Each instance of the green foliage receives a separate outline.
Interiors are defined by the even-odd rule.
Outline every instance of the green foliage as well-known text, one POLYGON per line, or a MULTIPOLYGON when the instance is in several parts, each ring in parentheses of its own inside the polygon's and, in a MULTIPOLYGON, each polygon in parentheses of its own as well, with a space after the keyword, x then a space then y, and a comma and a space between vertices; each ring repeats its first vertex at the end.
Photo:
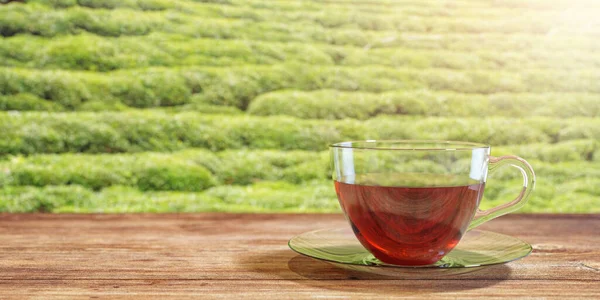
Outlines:
MULTIPOLYGON (((5 36, 10 36, 20 33, 26 33, 48 37, 52 37, 57 35, 78 33, 82 30, 104 36, 137 35, 147 34, 162 27, 166 23, 163 12, 149 12, 139 13, 133 10, 126 9, 110 10, 93 10, 76 7, 54 10, 42 5, 30 5, 12 4, 0 8, 0 35, 5 36)), ((120 1, 85 1, 90 3, 94 2, 100 5, 111 5, 111 3, 120 3, 120 1)))
MULTIPOLYGON (((146 190, 199 191, 215 185, 245 185, 267 181, 283 181, 294 184, 330 179, 329 152, 256 150, 228 150, 216 153, 197 149, 177 152, 171 154, 159 153, 84 155, 80 154, 13 156, 0 163, 0 169, 5 170, 0 175, 0 186, 39 186, 75 184, 94 190, 98 190, 115 185, 135 187, 146 190)), ((518 145, 507 147, 493 147, 492 155, 521 155, 531 160, 537 170, 541 170, 544 180, 561 184, 567 179, 586 178, 595 174, 585 172, 585 166, 594 167, 599 158, 593 156, 598 146, 596 140, 579 140, 550 145, 544 144, 518 145)), ((410 161, 390 160, 390 167, 402 172, 430 172, 448 170, 454 166, 440 164, 433 161, 410 161)), ((519 177, 520 173, 513 169, 505 168, 491 176, 494 179, 514 179, 519 177)))
POLYGON ((0 173, 0 186, 23 185, 40 186, 53 185, 76 184, 96 190, 115 185, 136 186, 142 190, 161 190, 196 191, 205 189, 218 183, 225 184, 247 184, 267 180, 286 180, 297 182, 328 178, 328 173, 322 171, 326 164, 317 167, 320 172, 319 176, 299 176, 293 172, 295 166, 302 168, 308 163, 313 163, 317 157, 323 163, 324 154, 298 151, 283 152, 277 151, 226 151, 216 154, 202 150, 188 150, 171 154, 145 153, 134 155, 89 155, 73 154, 32 156, 28 158, 16 156, 10 158, 0 164, 5 173, 0 173))
MULTIPOLYGON (((76 0, 38 0, 34 2, 36 2, 42 3, 58 8, 65 8, 77 5, 78 1, 76 0)), ((34 1, 27 1, 29 2, 33 2, 34 1)))
MULTIPOLYGON (((26 5, 15 4, 7 5, 0 11, 6 13, 0 19, 0 32, 6 37, 20 32, 52 36, 84 30, 102 35, 139 34, 138 30, 128 30, 134 25, 118 18, 106 17, 107 10, 94 8, 109 8, 109 14, 120 14, 127 10, 128 19, 146 23, 142 32, 159 31, 185 33, 194 37, 202 36, 233 39, 314 42, 374 47, 408 46, 421 48, 457 50, 494 49, 501 51, 531 49, 533 54, 541 50, 565 50, 593 48, 599 46, 579 33, 580 25, 573 21, 557 23, 556 16, 560 11, 561 5, 533 13, 515 14, 514 8, 496 6, 485 9, 480 6, 443 5, 394 6, 369 5, 368 10, 345 4, 323 4, 309 3, 295 4, 284 1, 273 3, 236 3, 232 5, 211 5, 159 0, 95 1, 91 0, 77 1, 81 6, 76 6, 73 0, 36 1, 45 5, 30 4, 26 5), (171 13, 167 16, 151 14, 140 10, 165 10, 171 13), (86 13, 90 26, 81 21, 80 12, 86 13), (60 8, 69 7, 66 11, 49 10, 48 5, 60 8), (157 21, 162 18, 167 21, 157 27, 150 19, 157 21), (103 26, 94 21, 102 19, 103 26), (549 39, 545 33, 553 33, 549 39)), ((215 3, 229 3, 229 0, 215 3)))
MULTIPOLYGON (((38 186, 76 184, 95 190, 114 185, 121 185, 136 186, 141 190, 166 190, 199 191, 215 185, 216 181, 206 168, 191 161, 180 159, 166 155, 156 154, 129 156, 108 155, 88 156, 74 155, 59 155, 37 156, 27 159, 20 157, 14 157, 3 163, 5 170, 0 176, 0 185, 25 185, 38 186)), ((201 153, 197 155, 211 155, 201 153)))
POLYGON ((115 186, 95 193, 79 186, 70 185, 68 186, 50 186, 41 188, 31 187, 8 187, 0 190, 0 211, 9 212, 28 212, 45 211, 49 212, 108 213, 147 212, 182 212, 205 211, 227 211, 231 209, 217 198, 197 193, 167 192, 141 192, 135 188, 115 186))
POLYGON ((339 207, 335 197, 335 193, 331 184, 325 184, 318 182, 301 186, 295 186, 288 183, 276 182, 266 182, 246 187, 228 187, 224 186, 212 188, 206 192, 207 195, 219 198, 224 202, 231 205, 254 208, 254 210, 258 209, 283 211, 290 210, 301 212, 312 211, 316 210, 321 211, 339 211, 339 207))
MULTIPOLYGON (((0 4, 0 111, 0 152, 0 212, 176 212, 201 211, 252 212, 339 212, 330 178, 328 144, 345 140, 380 139, 425 139, 464 140, 491 143, 493 156, 516 154, 529 159, 538 174, 537 189, 523 212, 598 212, 600 116, 600 48, 599 29, 582 21, 596 18, 592 1, 472 1, 323 0, 319 1, 212 0, 190 1, 148 0, 29 0, 0 4)), ((382 163, 399 172, 456 171, 468 158, 455 156, 453 160, 410 160, 408 155, 381 154, 357 163, 357 169, 382 163)), ((483 209, 508 202, 519 193, 523 181, 515 168, 502 168, 489 174, 483 209)))
MULTIPOLYGON (((552 18, 533 18, 529 16, 514 16, 510 23, 502 19, 489 19, 485 20, 461 19, 442 17, 431 18, 412 15, 410 12, 395 16, 390 14, 384 17, 376 14, 366 14, 362 11, 346 12, 337 11, 324 14, 314 14, 310 16, 298 16, 291 13, 283 14, 271 21, 262 21, 271 28, 287 21, 289 26, 299 31, 320 32, 327 32, 332 29, 350 29, 364 31, 377 31, 389 33, 394 31, 405 32, 438 33, 458 32, 463 33, 527 33, 534 34, 545 33, 557 27, 552 18)), ((176 7, 175 5, 164 0, 129 0, 125 1, 109 0, 77 0, 79 7, 73 7, 69 9, 90 10, 91 15, 102 17, 106 9, 116 12, 132 9, 131 19, 143 19, 148 12, 136 11, 140 10, 163 10, 176 7)), ((31 18, 48 8, 40 5, 26 5, 27 13, 25 17, 31 18)), ((250 32, 265 35, 264 31, 258 30, 264 25, 251 22, 245 26, 250 32)), ((47 1, 52 5, 59 7, 73 6, 72 1, 47 1)), ((234 32, 233 28, 227 28, 229 32, 234 32)), ((86 27, 82 28, 95 32, 86 27)), ((22 31, 28 30, 25 26, 22 31)), ((241 14, 246 17, 249 14, 241 14)), ((255 15, 253 20, 259 17, 255 15)), ((565 31, 569 29, 566 25, 565 31)))
MULTIPOLYGON (((595 191, 588 189, 598 183, 594 178, 579 178, 577 179, 570 179, 565 184, 555 180, 539 180, 536 184, 536 188, 529 201, 520 211, 525 212, 567 213, 571 212, 592 213, 597 212, 600 199, 595 191)), ((522 181, 520 177, 509 181, 503 181, 499 185, 496 179, 490 178, 486 184, 486 191, 481 206, 484 210, 507 202, 513 199, 518 195, 522 181)))
POLYGON ((6 110, 29 111, 60 111, 65 110, 63 106, 57 103, 52 102, 39 98, 34 95, 26 93, 12 95, 0 96, 0 110, 6 110))
POLYGON ((30 93, 40 98, 51 100, 67 108, 72 108, 91 98, 91 93, 87 86, 80 81, 77 77, 62 71, 47 71, 34 74, 24 70, 4 70, 0 71, 0 94, 30 93))
MULTIPOLYGON (((97 212, 112 213, 135 212, 203 212, 210 211, 233 212, 339 212, 336 196, 331 182, 323 181, 314 181, 300 185, 294 185, 283 182, 262 182, 247 186, 221 186, 212 188, 203 192, 142 192, 132 187, 115 186, 95 192, 76 185, 64 186, 30 187, 6 187, 0 190, 0 212, 33 212, 37 211, 58 212, 77 212, 82 213, 97 212)), ((591 189, 599 184, 596 179, 577 179, 565 184, 541 181, 537 183, 537 190, 522 210, 524 212, 588 212, 597 213, 600 206, 598 191, 591 189)), ((486 192, 480 208, 487 209, 508 202, 519 193, 521 178, 507 181, 490 180, 486 185, 486 192)))
POLYGON ((133 3, 135 3, 135 1, 129 1, 109 0, 105 1, 87 0, 77 0, 78 4, 82 6, 94 8, 102 8, 113 9, 121 5, 124 6, 129 6, 133 3))
MULTIPOLYGON (((287 88, 293 88, 301 90, 332 89, 348 91, 359 91, 380 92, 401 89, 427 88, 434 90, 446 90, 463 93, 476 93, 489 94, 503 92, 582 92, 595 93, 600 92, 600 86, 595 84, 600 78, 600 71, 585 71, 553 74, 548 72, 528 71, 519 77, 503 72, 476 71, 468 72, 459 72, 447 70, 421 71, 410 69, 400 70, 377 66, 352 68, 342 67, 318 67, 292 64, 255 67, 234 67, 225 69, 205 68, 165 69, 151 69, 98 74, 83 72, 78 73, 61 71, 35 71, 11 68, 0 69, 0 93, 8 94, 26 92, 57 102, 68 108, 74 108, 93 97, 97 99, 120 99, 129 106, 138 107, 171 106, 190 102, 190 95, 197 93, 201 95, 204 103, 232 106, 244 109, 248 106, 253 98, 270 91, 287 88)), ((581 104, 593 103, 594 96, 581 96, 581 104)), ((598 111, 594 105, 593 112, 598 111)))
POLYGON ((553 52, 545 50, 538 51, 534 57, 517 52, 424 50, 416 51, 406 48, 383 48, 367 49, 348 46, 344 47, 301 43, 291 43, 256 41, 196 39, 176 34, 153 33, 147 36, 122 36, 112 39, 90 34, 55 37, 51 39, 26 35, 21 35, 6 39, 0 47, 0 55, 6 58, 3 64, 11 66, 99 71, 156 66, 178 66, 201 65, 228 66, 248 64, 278 64, 284 62, 295 62, 316 65, 330 65, 335 64, 347 66, 373 65, 414 68, 437 68, 462 70, 485 69, 518 70, 523 68, 566 69, 586 69, 600 66, 600 59, 593 55, 588 51, 581 51, 575 55, 567 55, 565 51, 553 52), (586 55, 590 59, 582 60, 577 55, 586 55))
POLYGON ((375 102, 378 97, 371 94, 359 93, 343 93, 331 90, 323 90, 315 92, 289 91, 280 91, 264 94, 253 100, 248 109, 248 113, 256 115, 285 115, 308 119, 341 119, 348 118, 367 119, 379 113, 387 113, 392 114, 397 112, 392 105, 385 106, 383 102, 379 103, 375 102))
POLYGON ((555 144, 534 144, 505 147, 493 147, 492 154, 497 156, 506 155, 516 155, 530 159, 537 159, 542 161, 555 163, 571 161, 595 161, 599 159, 596 154, 600 149, 600 145, 596 139, 594 140, 577 140, 555 144))
POLYGON ((592 117, 600 117, 600 101, 597 95, 589 93, 578 94, 568 93, 544 93, 538 94, 500 93, 487 95, 446 92, 435 92, 427 90, 416 90, 380 93, 344 92, 332 90, 320 90, 312 92, 294 91, 277 91, 261 95, 252 101, 248 109, 249 114, 260 115, 285 115, 308 119, 342 119, 347 118, 368 119, 378 115, 410 115, 467 117, 472 116, 504 116, 509 117, 542 116, 568 118, 577 116, 592 117))
POLYGON ((194 113, 178 113, 126 111, 122 112, 77 113, 63 114, 20 113, 16 114, 0 113, 0 153, 20 154, 78 152, 99 153, 153 151, 169 151, 192 147, 199 147, 214 150, 234 149, 238 148, 300 150, 324 150, 331 141, 370 139, 422 139, 463 140, 487 143, 494 145, 523 144, 600 138, 598 119, 580 118, 557 120, 545 118, 525 118, 521 120, 509 118, 466 118, 462 119, 448 118, 375 118, 363 122, 347 120, 342 121, 302 120, 285 117, 253 117, 230 115, 209 115, 194 113))
POLYGON ((330 184, 319 182, 298 186, 280 182, 266 182, 246 187, 218 187, 210 189, 203 193, 161 192, 141 192, 135 188, 117 186, 94 192, 78 186, 55 186, 38 188, 34 187, 8 187, 0 190, 0 211, 7 212, 34 212, 38 211, 55 212, 93 212, 110 213, 139 212, 199 212, 212 211, 235 212, 259 212, 272 211, 335 212, 339 211, 338 204, 330 184))
POLYGON ((27 187, 6 187, 0 190, 0 211, 7 212, 52 212, 60 208, 67 206, 74 206, 83 199, 89 198, 93 196, 92 192, 84 188, 76 186, 48 186, 43 188, 27 187))
MULTIPOLYGON (((189 104, 169 107, 164 107, 157 110, 157 111, 181 113, 182 112, 191 112, 191 111, 209 115, 238 115, 243 114, 243 111, 235 107, 206 104, 201 102, 195 102, 199 97, 192 97, 190 101, 193 102, 189 104)), ((116 111, 118 109, 111 109, 112 111, 116 111)))

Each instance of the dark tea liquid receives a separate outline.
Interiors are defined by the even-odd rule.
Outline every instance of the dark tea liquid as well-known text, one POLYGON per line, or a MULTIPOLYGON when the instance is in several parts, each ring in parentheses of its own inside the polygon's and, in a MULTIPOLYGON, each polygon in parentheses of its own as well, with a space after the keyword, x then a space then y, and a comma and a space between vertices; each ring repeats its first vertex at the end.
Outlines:
POLYGON ((484 189, 484 183, 450 186, 380 186, 369 184, 362 184, 358 178, 353 184, 335 181, 335 187, 340 203, 350 222, 355 234, 363 246, 383 262, 399 265, 425 265, 435 263, 455 247, 466 230, 477 208, 484 189))

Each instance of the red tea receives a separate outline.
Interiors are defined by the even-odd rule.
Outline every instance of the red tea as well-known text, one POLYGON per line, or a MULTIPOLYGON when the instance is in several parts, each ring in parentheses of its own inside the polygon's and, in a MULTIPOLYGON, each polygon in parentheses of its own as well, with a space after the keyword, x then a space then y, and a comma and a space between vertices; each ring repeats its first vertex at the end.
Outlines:
POLYGON ((363 184, 358 179, 355 185, 336 181, 335 186, 340 203, 347 216, 358 239, 372 254, 383 262, 399 265, 425 265, 437 262, 457 245, 475 213, 484 190, 484 183, 449 186, 414 187, 410 186, 382 186, 363 184))

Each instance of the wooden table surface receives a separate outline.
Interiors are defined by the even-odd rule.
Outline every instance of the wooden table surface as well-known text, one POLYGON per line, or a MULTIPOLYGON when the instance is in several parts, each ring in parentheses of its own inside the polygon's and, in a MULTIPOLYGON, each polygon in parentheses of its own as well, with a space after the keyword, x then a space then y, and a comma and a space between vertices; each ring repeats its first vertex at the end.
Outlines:
POLYGON ((397 278, 340 269, 326 263, 300 256, 287 248, 287 240, 296 234, 315 229, 347 226, 342 215, 324 214, 319 215, 249 214, 190 214, 68 215, 29 214, 0 214, 0 299, 113 298, 217 298, 238 299, 243 298, 276 299, 323 298, 341 299, 354 297, 377 298, 407 297, 440 298, 496 298, 503 297, 560 298, 571 297, 600 299, 600 215, 508 215, 492 221, 481 228, 515 236, 534 244, 534 253, 520 261, 484 268, 475 272, 450 277, 432 278, 426 274, 397 278))

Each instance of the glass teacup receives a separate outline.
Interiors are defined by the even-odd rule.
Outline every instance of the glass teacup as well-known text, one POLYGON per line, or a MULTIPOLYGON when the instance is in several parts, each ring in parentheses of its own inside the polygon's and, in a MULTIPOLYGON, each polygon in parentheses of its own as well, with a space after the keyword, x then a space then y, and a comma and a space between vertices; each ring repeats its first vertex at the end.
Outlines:
POLYGON ((360 141, 336 143, 330 146, 336 192, 341 206, 356 236, 363 246, 377 258, 386 263, 411 266, 432 264, 439 260, 456 246, 466 231, 494 218, 511 212, 523 206, 535 183, 535 175, 531 166, 523 159, 515 156, 490 157, 490 146, 482 144, 463 142, 435 141, 399 141, 360 141), (505 164, 511 165, 521 171, 524 178, 523 187, 519 195, 512 201, 488 210, 482 210, 478 208, 482 198, 488 173, 505 164))

